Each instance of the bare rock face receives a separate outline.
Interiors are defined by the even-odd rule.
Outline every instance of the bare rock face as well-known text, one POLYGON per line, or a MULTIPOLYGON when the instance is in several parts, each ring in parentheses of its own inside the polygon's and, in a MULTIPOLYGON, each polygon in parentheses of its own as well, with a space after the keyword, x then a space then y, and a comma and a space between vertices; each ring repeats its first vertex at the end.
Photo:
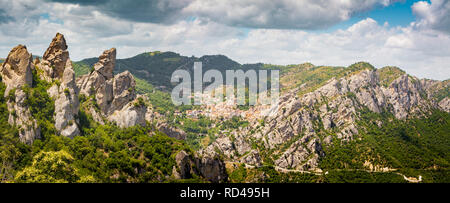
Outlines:
POLYGON ((42 61, 36 60, 35 63, 41 75, 41 79, 54 83, 54 85, 50 88, 47 91, 52 98, 55 99, 55 127, 61 135, 72 138, 80 134, 77 116, 79 111, 78 90, 75 81, 75 75, 69 55, 68 48, 66 41, 63 35, 58 32, 53 39, 45 53, 44 53, 42 61), (59 81, 56 84, 55 81, 59 81))
POLYGON ((77 125, 78 121, 76 118, 78 114, 79 108, 79 104, 77 92, 77 88, 75 82, 75 74, 72 68, 70 61, 68 63, 65 68, 62 80, 63 80, 59 87, 55 102, 55 126, 58 131, 64 136, 72 138, 80 134, 80 131, 77 125))
POLYGON ((104 51, 104 53, 99 57, 99 61, 94 65, 95 72, 96 71, 105 77, 106 80, 113 78, 113 71, 115 66, 116 56, 116 50, 115 48, 111 48, 111 49, 104 51))
POLYGON ((447 112, 450 112, 450 98, 448 97, 444 98, 442 101, 441 100, 438 104, 441 109, 447 112))
POLYGON ((5 94, 7 94, 11 89, 24 86, 25 85, 32 86, 32 55, 28 52, 26 47, 22 45, 18 45, 11 50, 7 58, 3 64, 1 68, 2 81, 7 85, 7 90, 6 88, 5 94))
POLYGON ((166 122, 159 122, 161 123, 157 123, 156 127, 157 129, 165 134, 170 137, 180 140, 185 140, 186 138, 186 134, 183 130, 176 128, 175 128, 171 126, 166 122))
POLYGON ((113 99, 111 105, 111 106, 108 110, 110 113, 121 109, 136 98, 135 86, 136 86, 135 80, 133 76, 129 71, 125 71, 115 76, 112 85, 113 99))
POLYGON ((228 176, 226 172, 225 163, 221 160, 219 158, 203 157, 192 156, 184 151, 181 151, 175 156, 176 166, 173 171, 176 178, 183 179, 191 178, 193 174, 195 174, 211 182, 216 183, 223 182, 227 180, 228 176))
POLYGON ((15 101, 8 101, 7 104, 9 112, 10 112, 8 120, 9 124, 18 126, 19 132, 19 137, 22 142, 28 144, 32 144, 35 139, 39 139, 41 136, 40 132, 40 128, 37 123, 35 119, 33 118, 28 106, 26 105, 25 101, 27 96, 25 92, 18 88, 15 92, 15 101))
POLYGON ((8 111, 10 112, 8 120, 9 124, 18 126, 19 130, 19 137, 22 142, 29 144, 33 143, 34 140, 40 138, 40 129, 36 121, 32 116, 29 108, 26 103, 27 95, 22 89, 25 85, 32 86, 32 56, 22 44, 12 49, 2 66, 0 72, 3 81, 7 86, 4 97, 9 97, 7 103, 8 111))
POLYGON ((156 129, 162 132, 168 136, 179 140, 185 140, 186 138, 186 132, 179 128, 177 128, 171 125, 170 124, 165 118, 165 117, 153 111, 152 107, 148 106, 146 111, 145 120, 150 123, 155 123, 156 127, 156 129))
POLYGON ((136 85, 134 78, 130 72, 126 71, 115 76, 113 76, 113 69, 115 65, 116 49, 112 47, 112 49, 104 51, 102 55, 99 57, 99 61, 94 66, 94 71, 78 79, 76 83, 80 90, 80 94, 88 96, 94 95, 101 111, 104 116, 109 116, 117 110, 121 110, 126 105, 136 99, 135 87, 136 85))
POLYGON ((258 151, 254 150, 252 150, 246 155, 242 158, 241 157, 240 163, 244 163, 249 164, 254 166, 259 167, 262 165, 262 160, 260 155, 258 151))
POLYGON ((69 53, 67 49, 68 47, 65 39, 63 35, 58 32, 50 44, 43 56, 43 60, 40 68, 45 71, 44 78, 48 80, 51 78, 53 79, 55 78, 62 79, 66 65, 68 60, 70 61, 69 57, 69 53))
MULTIPOLYGON (((360 110, 367 109, 376 113, 387 111, 391 113, 398 119, 404 119, 420 115, 429 109, 438 108, 448 112, 450 108, 450 101, 448 96, 437 101, 430 95, 436 92, 436 87, 445 88, 446 82, 426 80, 420 80, 406 74, 401 75, 386 86, 380 84, 380 77, 375 70, 366 69, 340 78, 332 78, 322 86, 311 92, 298 96, 295 89, 281 96, 277 113, 273 116, 264 117, 259 121, 250 121, 249 127, 231 132, 232 136, 226 135, 221 135, 209 146, 199 151, 202 155, 215 156, 217 149, 228 161, 239 162, 255 166, 259 166, 262 162, 260 152, 248 146, 255 141, 259 143, 266 149, 274 149, 273 160, 275 165, 282 169, 292 169, 304 171, 317 171, 320 158, 325 155, 322 149, 323 145, 338 141, 346 142, 355 139, 362 129, 358 127, 357 122, 360 118, 360 110), (333 136, 320 137, 316 130, 322 128, 329 132, 333 132, 333 136)), ((248 113, 253 113, 251 108, 248 113)), ((378 125, 382 125, 379 120, 378 125)))
POLYGON ((184 151, 180 151, 175 157, 175 161, 178 168, 174 168, 173 172, 174 176, 178 179, 188 179, 192 177, 191 172, 192 169, 191 166, 192 161, 190 156, 184 151))
POLYGON ((100 115, 110 121, 114 122, 124 128, 136 125, 146 125, 145 117, 148 109, 140 103, 140 100, 147 100, 144 98, 138 99, 135 90, 136 83, 132 74, 128 70, 115 76, 112 74, 115 66, 116 54, 116 49, 112 48, 103 52, 98 61, 94 66, 94 70, 88 75, 83 76, 75 81, 80 90, 80 94, 83 94, 87 96, 94 96, 100 110, 100 112, 91 113, 101 122, 100 115))
POLYGON ((427 107, 427 103, 425 99, 421 95, 422 92, 426 92, 426 89, 419 83, 417 78, 414 78, 405 74, 396 80, 390 85, 388 89, 384 89, 383 92, 388 101, 393 107, 393 112, 398 119, 403 119, 410 115, 414 113, 419 112, 425 107, 427 107))
POLYGON ((140 103, 140 98, 143 100, 145 99, 142 95, 141 97, 139 97, 133 101, 126 104, 122 109, 114 111, 108 118, 108 120, 114 122, 120 127, 124 128, 133 126, 138 125, 145 126, 146 124, 145 115, 147 110, 147 106, 143 104, 140 103))
POLYGON ((226 171, 225 163, 220 159, 216 157, 217 158, 208 157, 204 157, 202 158, 196 158, 195 162, 201 176, 210 181, 214 183, 225 182, 228 178, 226 171))

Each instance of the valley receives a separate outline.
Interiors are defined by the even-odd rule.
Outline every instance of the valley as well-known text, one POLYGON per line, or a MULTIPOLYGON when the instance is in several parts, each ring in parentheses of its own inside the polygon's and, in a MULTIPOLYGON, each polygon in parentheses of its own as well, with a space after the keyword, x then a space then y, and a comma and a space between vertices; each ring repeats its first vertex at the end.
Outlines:
POLYGON ((58 33, 41 58, 34 58, 23 45, 16 46, 1 65, 0 104, 1 182, 258 182, 334 183, 349 182, 412 182, 450 182, 450 82, 417 78, 396 67, 375 67, 365 62, 358 62, 347 67, 319 66, 308 63, 293 65, 241 64, 223 55, 188 57, 172 52, 149 52, 125 59, 116 59, 116 49, 105 50, 99 57, 71 62, 64 36, 58 33), (226 70, 280 70, 280 105, 275 115, 261 116, 262 106, 228 106, 224 105, 176 106, 171 101, 170 91, 176 86, 169 82, 173 71, 181 69, 193 72, 193 62, 203 62, 203 71, 216 69, 222 72, 226 70), (48 168, 54 163, 63 163, 58 169, 48 168))

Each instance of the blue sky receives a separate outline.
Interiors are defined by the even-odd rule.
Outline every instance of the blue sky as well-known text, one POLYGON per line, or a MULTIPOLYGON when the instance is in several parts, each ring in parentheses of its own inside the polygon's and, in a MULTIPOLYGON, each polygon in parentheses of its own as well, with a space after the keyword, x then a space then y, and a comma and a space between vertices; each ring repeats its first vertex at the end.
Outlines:
POLYGON ((403 2, 396 2, 386 7, 379 6, 369 11, 360 13, 347 20, 337 24, 327 29, 320 31, 325 32, 333 31, 339 29, 345 29, 362 20, 367 18, 371 18, 382 24, 385 22, 388 22, 389 26, 408 26, 412 22, 416 21, 416 16, 414 16, 411 8, 413 4, 421 0, 407 0, 403 2))
POLYGON ((359 61, 366 61, 378 68, 386 66, 397 66, 418 77, 444 80, 450 78, 450 0, 408 0, 401 2, 394 0, 330 0, 326 1, 308 0, 147 0, 134 1, 114 0, 91 1, 80 0, 0 0, 0 57, 6 57, 13 46, 24 43, 33 54, 42 55, 57 31, 64 34, 68 43, 71 60, 78 60, 98 56, 105 50, 113 47, 117 48, 119 58, 131 57, 146 51, 173 51, 188 56, 198 56, 216 54, 223 54, 240 63, 298 64, 308 62, 318 65, 347 66, 359 61))

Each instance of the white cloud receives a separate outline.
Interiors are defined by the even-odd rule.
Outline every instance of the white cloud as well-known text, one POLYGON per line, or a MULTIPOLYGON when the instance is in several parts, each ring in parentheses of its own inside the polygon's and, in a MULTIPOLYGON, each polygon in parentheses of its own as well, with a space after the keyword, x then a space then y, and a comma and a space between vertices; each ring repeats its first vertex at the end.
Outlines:
MULTIPOLYGON (((143 52, 156 50, 165 51, 174 51, 188 56, 192 55, 201 56, 207 54, 224 54, 241 63, 253 63, 260 62, 276 64, 296 64, 306 62, 311 62, 317 65, 324 65, 347 66, 359 61, 367 61, 378 67, 393 65, 398 66, 415 76, 437 79, 450 79, 450 38, 448 34, 424 21, 427 12, 423 13, 419 21, 405 27, 390 27, 386 24, 380 24, 372 19, 368 18, 356 23, 348 28, 326 33, 307 32, 300 30, 260 29, 244 29, 222 23, 212 19, 198 18, 191 21, 179 21, 169 25, 137 22, 133 23, 127 20, 112 17, 101 12, 78 5, 56 4, 39 4, 39 1, 15 0, 17 1, 5 1, 5 7, 13 11, 6 14, 15 17, 17 22, 2 23, 0 31, 0 57, 5 57, 13 46, 20 44, 25 44, 33 54, 42 55, 57 31, 64 34, 69 45, 69 49, 72 59, 77 60, 100 55, 103 50, 113 47, 118 48, 118 58, 130 57, 143 52), (44 10, 50 18, 40 16, 44 10), (14 16, 14 12, 23 12, 23 14, 14 16), (33 8, 28 13, 24 7, 33 8)), ((351 7, 353 1, 347 1, 347 6, 351 7)), ((377 1, 386 4, 390 1, 377 1)), ((437 3, 433 1, 429 6, 437 3)))
POLYGON ((387 6, 396 0, 331 0, 327 1, 307 0, 300 1, 296 0, 230 0, 226 1, 220 0, 196 0, 188 6, 182 11, 195 17, 196 16, 232 26, 256 28, 299 29, 316 29, 325 28, 347 19, 356 14, 370 10, 378 6, 387 6))
POLYGON ((415 3, 412 7, 413 11, 417 16, 420 20, 414 25, 423 28, 429 28, 439 30, 445 32, 450 33, 450 0, 431 0, 431 3, 424 1, 420 1, 415 3))

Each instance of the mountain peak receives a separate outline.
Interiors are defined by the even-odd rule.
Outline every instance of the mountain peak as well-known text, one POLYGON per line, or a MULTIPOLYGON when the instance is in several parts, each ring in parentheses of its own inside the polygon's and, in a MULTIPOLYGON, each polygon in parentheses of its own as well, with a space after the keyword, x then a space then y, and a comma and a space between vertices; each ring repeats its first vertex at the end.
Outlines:
POLYGON ((50 77, 57 78, 61 78, 63 74, 65 66, 69 60, 69 53, 67 49, 68 47, 66 43, 66 41, 63 35, 59 33, 57 33, 55 37, 53 39, 48 48, 45 52, 43 56, 43 60, 49 63, 45 65, 47 65, 53 69, 51 72, 53 72, 50 77))
POLYGON ((3 81, 7 84, 8 89, 21 86, 26 84, 31 86, 32 82, 32 71, 31 73, 32 56, 24 45, 18 45, 11 50, 1 68, 1 73, 3 81))
POLYGON ((113 78, 113 71, 115 66, 116 60, 116 49, 114 48, 112 48, 108 50, 105 50, 99 58, 97 63, 94 65, 94 69, 104 76, 105 76, 106 80, 113 78))

